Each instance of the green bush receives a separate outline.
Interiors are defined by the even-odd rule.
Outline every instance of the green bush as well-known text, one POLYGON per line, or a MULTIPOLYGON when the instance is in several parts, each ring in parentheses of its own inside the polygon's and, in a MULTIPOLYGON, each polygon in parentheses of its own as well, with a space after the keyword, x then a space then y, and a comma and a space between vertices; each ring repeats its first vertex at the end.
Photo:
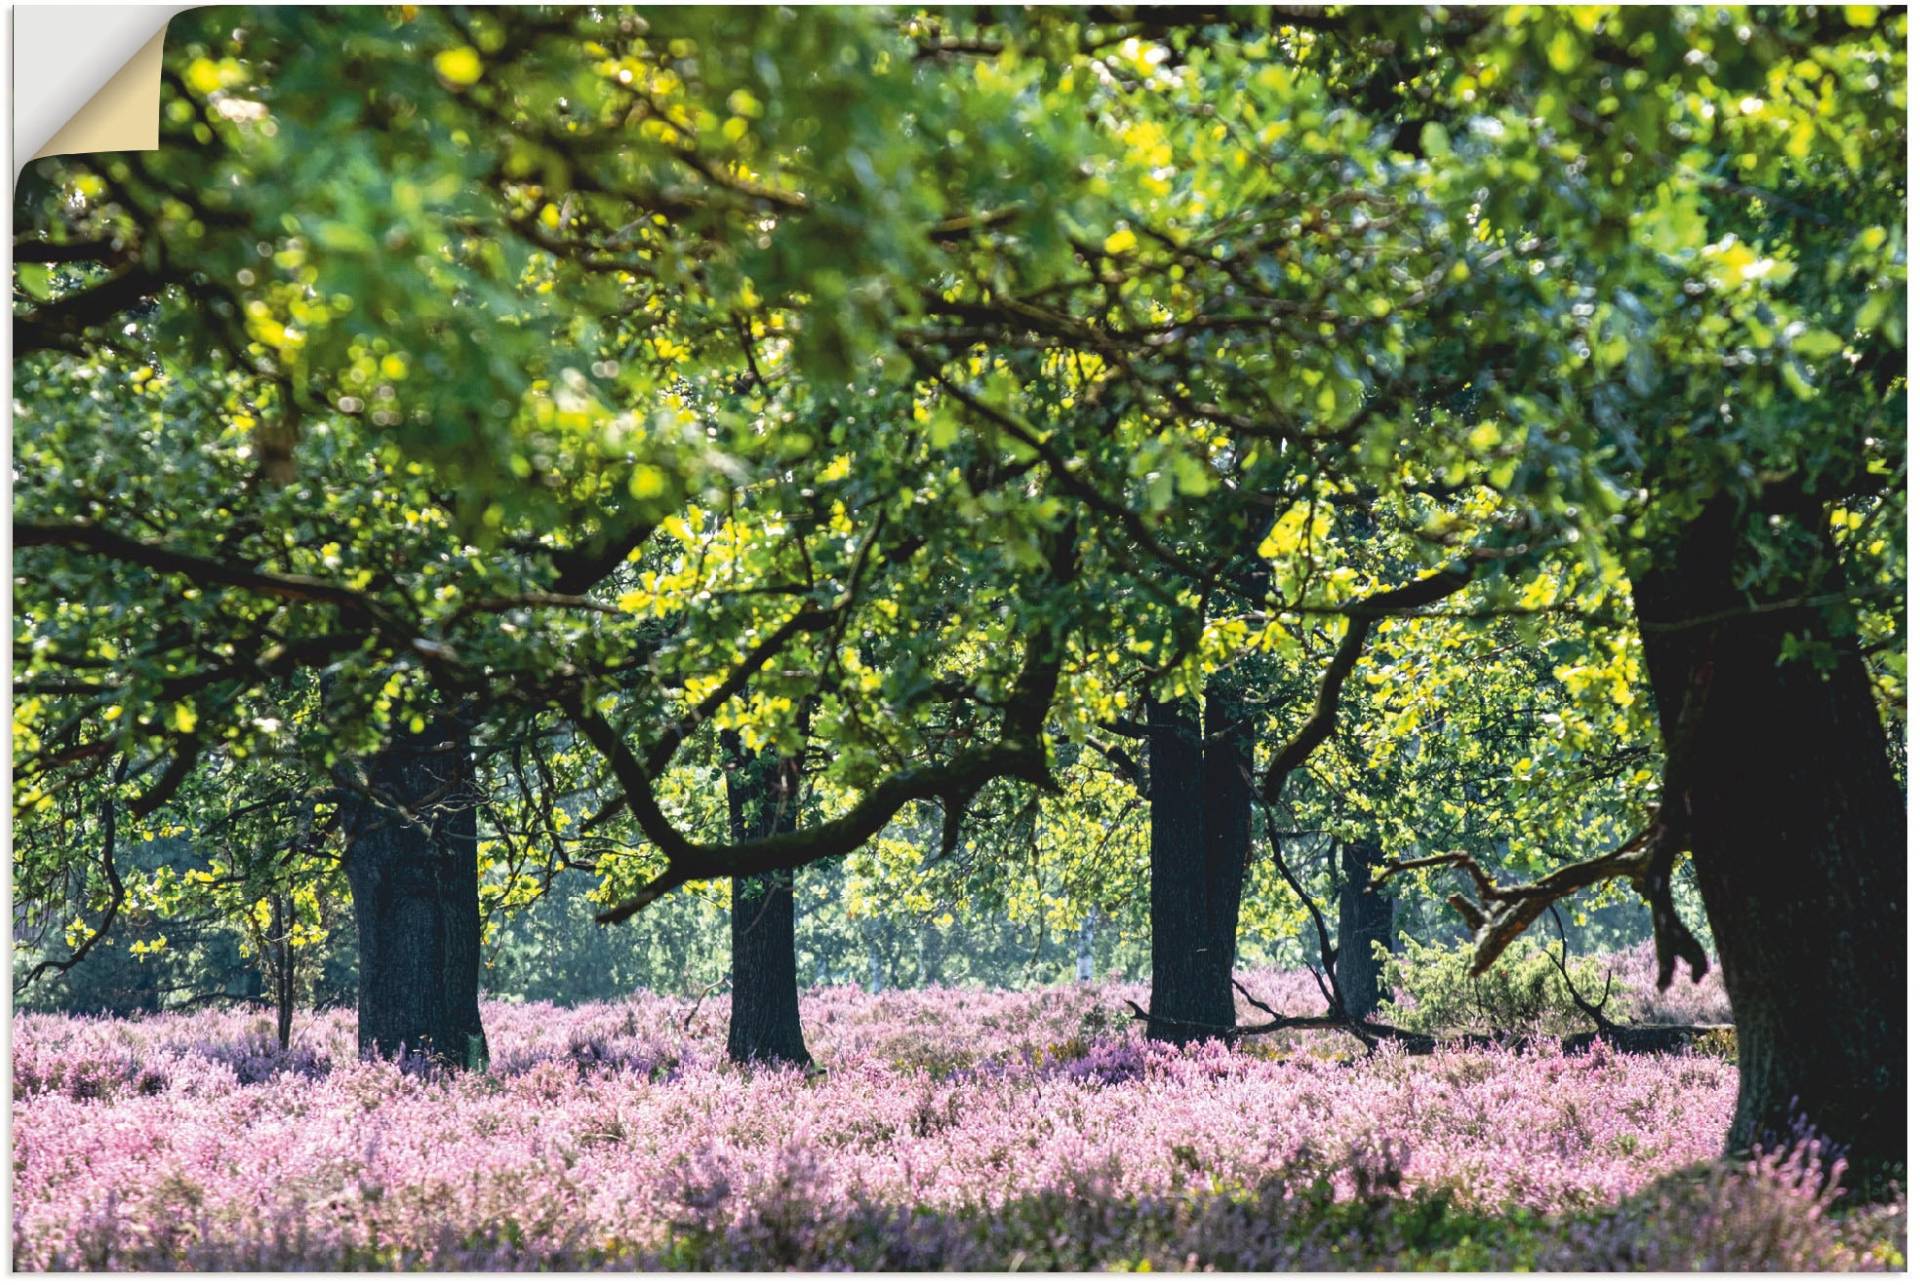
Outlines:
MULTIPOLYGON (((1391 1023, 1435 1035, 1465 1032, 1560 1035, 1593 1029, 1594 1022, 1575 1004, 1554 962, 1557 955, 1532 942, 1516 942, 1484 975, 1470 976, 1473 944, 1427 946, 1404 938, 1401 952, 1386 960, 1382 981, 1395 998, 1386 1015, 1391 1023)), ((1598 1002, 1605 988, 1605 975, 1593 960, 1575 958, 1568 969, 1583 998, 1598 1002)), ((1620 1021, 1622 1015, 1610 1008, 1607 1016, 1620 1021)))

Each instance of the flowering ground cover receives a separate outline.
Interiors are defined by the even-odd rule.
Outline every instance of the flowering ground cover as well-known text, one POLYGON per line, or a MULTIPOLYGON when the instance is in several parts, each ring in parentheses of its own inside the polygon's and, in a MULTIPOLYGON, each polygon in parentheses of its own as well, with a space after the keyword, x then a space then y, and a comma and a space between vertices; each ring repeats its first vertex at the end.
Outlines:
MULTIPOLYGON (((1297 1037, 1183 1051, 1141 1041, 1123 1011, 1140 986, 1104 983, 1033 991, 812 992, 802 1004, 816 1071, 740 1071, 724 1061, 725 1005, 647 995, 574 1009, 493 1004, 484 1011, 494 1056, 487 1074, 423 1075, 354 1059, 351 1013, 305 1016, 285 1054, 255 1014, 177 1015, 126 1021, 23 1014, 14 1020, 14 1260, 17 1268, 1026 1267, 1868 1267, 1901 1265, 1905 1203, 1834 1213, 1805 1149, 1734 1168, 1711 1167, 1735 1099, 1735 1068, 1716 1056, 1563 1055, 1555 1045, 1364 1056, 1342 1036, 1297 1037)), ((1294 973, 1249 978, 1254 994, 1312 1012, 1311 980, 1294 973)), ((1712 991, 1662 1001, 1711 1019, 1712 991)))

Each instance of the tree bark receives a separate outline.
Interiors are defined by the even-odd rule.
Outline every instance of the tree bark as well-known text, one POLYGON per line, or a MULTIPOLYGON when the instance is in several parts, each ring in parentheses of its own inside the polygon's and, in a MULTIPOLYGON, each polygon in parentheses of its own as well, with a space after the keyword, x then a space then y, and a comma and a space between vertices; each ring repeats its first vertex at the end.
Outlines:
POLYGON ((284 1052, 290 1047, 294 1000, 293 954, 291 944, 291 900, 285 893, 272 894, 269 937, 274 955, 274 979, 276 1003, 276 1032, 278 1048, 284 1052))
POLYGON ((477 800, 469 728, 456 716, 441 713, 420 732, 402 734, 371 759, 367 775, 373 798, 350 790, 343 806, 346 871, 353 899, 360 954, 358 981, 359 1048, 363 1057, 422 1056, 445 1066, 484 1066, 488 1052, 478 1007, 480 944, 477 866, 477 800))
POLYGON ((1790 1136, 1799 1119, 1848 1150, 1850 1186, 1876 1188, 1904 1170, 1906 1066, 1904 807, 1853 626, 1803 599, 1839 590, 1825 522, 1819 508, 1786 517, 1802 544, 1828 553, 1827 570, 1777 591, 1755 612, 1740 585, 1757 563, 1754 532, 1768 530, 1766 514, 1740 515, 1725 499, 1711 503, 1633 586, 1647 664, 1664 733, 1685 795, 1693 861, 1734 1015, 1741 1085, 1727 1147, 1734 1154, 1790 1136), (1805 654, 1783 659, 1782 648, 1793 636, 1830 661, 1824 672, 1805 654), (1678 720, 1690 693, 1696 704, 1686 745, 1675 745, 1678 720))
MULTIPOLYGON (((732 879, 731 939, 733 968, 728 1056, 737 1063, 811 1064, 800 1024, 795 944, 794 870, 779 870, 763 876, 732 879)), ((763 755, 737 762, 728 775, 729 813, 734 842, 744 842, 795 829, 799 775, 795 761, 763 755)))
POLYGON ((1205 702, 1204 737, 1188 706, 1152 700, 1147 711, 1150 782, 1150 890, 1152 969, 1147 1037, 1181 1044, 1229 1035, 1236 1025, 1233 980, 1239 908, 1251 835, 1251 739, 1222 689, 1210 688, 1205 702))
POLYGON ((1382 861, 1382 849, 1377 839, 1341 844, 1336 980, 1343 1009, 1350 1017, 1367 1018, 1378 1008, 1381 998, 1381 965, 1374 955, 1374 943, 1391 944, 1392 900, 1384 890, 1370 889, 1371 867, 1382 861))

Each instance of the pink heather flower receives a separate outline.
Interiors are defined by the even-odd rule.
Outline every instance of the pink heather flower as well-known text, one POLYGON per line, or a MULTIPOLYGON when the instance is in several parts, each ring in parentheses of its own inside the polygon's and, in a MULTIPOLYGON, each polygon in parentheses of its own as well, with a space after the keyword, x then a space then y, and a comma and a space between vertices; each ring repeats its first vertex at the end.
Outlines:
MULTIPOLYGON (((1348 1266, 1340 1237, 1317 1229, 1344 1202, 1375 1211, 1390 1241, 1394 1203, 1430 1197, 1493 1217, 1519 1206, 1566 1221, 1567 1235, 1538 1252, 1572 1267, 1634 1261, 1631 1229, 1592 1221, 1717 1155, 1736 1095, 1735 1068, 1713 1057, 1567 1056, 1543 1050, 1454 1050, 1420 1058, 1390 1049, 1365 1058, 1347 1037, 1327 1034, 1182 1050, 1143 1041, 1123 1011, 1145 988, 1108 982, 1031 992, 936 989, 873 995, 845 986, 805 995, 801 1014, 821 1072, 734 1068, 724 1060, 725 1004, 707 1004, 683 1031, 689 1002, 650 994, 577 1008, 484 1004, 492 1071, 422 1076, 356 1061, 351 1013, 303 1014, 290 1052, 275 1050, 265 1020, 243 1013, 172 1015, 124 1021, 30 1014, 14 1018, 14 1256, 19 1269, 193 1267, 868 1266, 1153 1265, 1348 1266)), ((1824 1194, 1789 1157, 1728 1176, 1707 1203, 1722 1238, 1801 1218, 1785 1252, 1809 1265, 1833 1247, 1824 1194)), ((1312 1012, 1312 981, 1301 974, 1248 976, 1252 993, 1312 1012)), ((1699 1239, 1654 1218, 1676 1247, 1699 1239)))

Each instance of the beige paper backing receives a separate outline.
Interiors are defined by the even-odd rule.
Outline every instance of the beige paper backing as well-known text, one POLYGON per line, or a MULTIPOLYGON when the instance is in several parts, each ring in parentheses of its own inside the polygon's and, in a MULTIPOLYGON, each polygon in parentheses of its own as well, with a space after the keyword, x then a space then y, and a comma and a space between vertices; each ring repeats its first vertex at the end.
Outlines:
POLYGON ((37 153, 36 157, 93 152, 153 150, 159 147, 159 90, 162 52, 166 34, 164 28, 134 55, 37 153))

